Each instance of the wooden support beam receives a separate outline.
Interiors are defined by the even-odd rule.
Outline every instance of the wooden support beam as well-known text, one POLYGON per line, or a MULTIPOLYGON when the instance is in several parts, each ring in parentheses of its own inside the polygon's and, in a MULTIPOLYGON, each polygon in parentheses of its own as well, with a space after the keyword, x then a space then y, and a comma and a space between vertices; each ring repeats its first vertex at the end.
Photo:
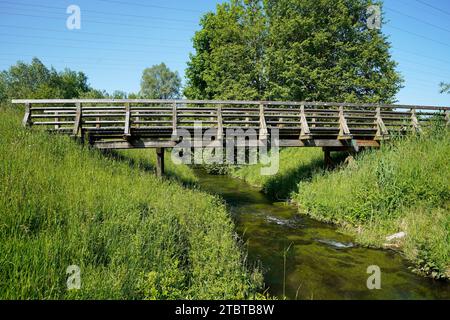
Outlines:
POLYGON ((78 102, 74 105, 76 105, 76 113, 74 125, 72 135, 76 137, 77 136, 82 136, 82 107, 81 103, 78 102))
POLYGON ((163 148, 157 148, 156 151, 157 160, 156 165, 156 173, 157 177, 163 177, 164 173, 164 154, 165 149, 163 148))
POLYGON ((419 121, 418 120, 416 112, 416 109, 412 108, 410 112, 411 112, 411 120, 413 129, 416 133, 420 133, 422 132, 419 121))
POLYGON ((305 109, 304 105, 302 105, 300 110, 301 112, 301 127, 300 140, 309 140, 312 138, 307 120, 306 118, 305 109))
POLYGON ((385 125, 381 115, 381 109, 379 106, 376 110, 376 117, 375 124, 376 122, 377 131, 375 136, 375 140, 384 140, 389 139, 389 133, 385 125))
POLYGON ((23 126, 27 127, 31 125, 31 103, 25 103, 25 114, 22 123, 23 126))
POLYGON ((130 103, 126 103, 125 106, 125 126, 124 135, 124 139, 128 139, 131 135, 131 112, 130 103))
POLYGON ((324 162, 325 166, 327 169, 332 167, 333 166, 333 162, 331 156, 331 150, 327 148, 323 148, 324 158, 324 162))
POLYGON ((347 124, 347 121, 344 114, 344 108, 345 107, 341 106, 339 108, 339 127, 340 129, 338 137, 339 140, 348 140, 352 139, 352 136, 347 124))
POLYGON ((218 105, 217 108, 217 140, 219 141, 223 141, 223 124, 222 109, 221 105, 218 105))
POLYGON ((268 138, 268 134, 267 125, 265 117, 265 108, 263 103, 261 103, 260 106, 259 115, 260 121, 260 125, 259 140, 262 141, 267 140, 268 138))
POLYGON ((178 104, 174 103, 172 109, 172 141, 174 141, 178 140, 178 134, 177 130, 178 122, 178 114, 177 105, 178 104))

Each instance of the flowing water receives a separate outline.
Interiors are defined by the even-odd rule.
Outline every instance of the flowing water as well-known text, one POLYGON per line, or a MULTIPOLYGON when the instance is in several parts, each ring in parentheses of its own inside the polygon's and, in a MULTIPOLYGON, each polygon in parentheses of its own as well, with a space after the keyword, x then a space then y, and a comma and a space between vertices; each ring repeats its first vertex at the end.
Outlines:
POLYGON ((203 190, 219 195, 225 200, 235 220, 238 232, 244 240, 247 246, 249 262, 261 263, 266 285, 269 289, 269 293, 280 298, 285 296, 289 299, 450 299, 450 283, 436 281, 418 276, 410 271, 410 266, 400 254, 391 251, 370 249, 359 247, 353 243, 352 237, 338 233, 335 227, 313 220, 298 213, 295 207, 282 203, 274 203, 257 189, 248 185, 243 181, 226 176, 212 176, 199 169, 196 173, 200 180, 200 185, 203 190), (381 290, 368 290, 367 279, 372 275, 367 273, 367 268, 374 265, 381 269, 381 290))

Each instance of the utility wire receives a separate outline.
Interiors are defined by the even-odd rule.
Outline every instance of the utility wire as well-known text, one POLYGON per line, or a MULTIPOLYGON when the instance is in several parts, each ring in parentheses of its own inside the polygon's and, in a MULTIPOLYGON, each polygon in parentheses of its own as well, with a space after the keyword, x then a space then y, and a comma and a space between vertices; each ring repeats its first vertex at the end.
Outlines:
MULTIPOLYGON (((171 30, 180 31, 185 31, 194 32, 194 30, 190 30, 186 28, 182 28, 162 27, 143 25, 130 24, 122 23, 113 23, 93 20, 87 19, 83 19, 83 22, 88 22, 96 24, 100 24, 118 26, 136 27, 140 28, 155 29, 171 30)), ((23 16, 37 18, 46 19, 50 19, 62 21, 66 21, 61 19, 61 17, 54 17, 39 15, 23 14, 19 13, 1 12, 8 15, 23 16)))
MULTIPOLYGON (((139 43, 131 43, 117 42, 97 40, 72 39, 66 38, 48 37, 44 36, 30 35, 20 35, 8 33, 4 33, 0 32, 0 35, 10 36, 15 37, 30 38, 34 39, 34 38, 50 40, 65 41, 79 42, 88 43, 102 43, 110 45, 111 44, 116 44, 122 46, 133 46, 146 47, 150 47, 154 48, 155 46, 156 45, 151 45, 139 43)), ((159 44, 156 46, 166 48, 185 49, 185 47, 179 46, 161 45, 159 44)))
POLYGON ((424 1, 420 0, 415 0, 416 2, 421 3, 421 4, 431 8, 435 10, 450 16, 450 12, 444 10, 434 6, 424 1))
MULTIPOLYGON (((172 39, 152 38, 144 37, 129 35, 121 35, 117 34, 105 33, 88 32, 80 30, 75 33, 78 35, 91 35, 98 36, 113 37, 130 39, 130 38, 134 39, 154 41, 173 42, 185 42, 190 40, 172 39)), ((67 34, 67 30, 53 29, 34 27, 25 26, 9 25, 4 25, 0 24, 0 27, 11 28, 30 30, 37 30, 41 31, 50 32, 62 33, 67 34)))
POLYGON ((390 25, 386 25, 389 27, 402 32, 410 34, 423 39, 434 42, 441 45, 445 46, 450 47, 450 44, 424 36, 401 28, 390 25))
POLYGON ((96 0, 102 2, 118 4, 122 4, 130 6, 134 6, 147 7, 152 8, 169 10, 185 12, 202 13, 203 11, 188 9, 183 8, 167 7, 168 6, 151 5, 142 3, 138 3, 126 1, 106 0, 96 0))
POLYGON ((398 10, 385 6, 385 8, 389 9, 389 10, 407 17, 414 20, 418 21, 422 23, 438 29, 445 31, 450 33, 450 29, 444 28, 426 21, 415 17, 408 14, 402 12, 398 10))
MULTIPOLYGON (((191 23, 198 23, 198 21, 169 18, 163 18, 151 16, 136 15, 132 14, 118 13, 114 13, 101 11, 82 9, 81 12, 85 12, 110 16, 114 16, 127 17, 147 19, 166 21, 176 22, 191 23)), ((1 2, 11 6, 16 9, 25 10, 22 8, 17 8, 12 5, 17 5, 29 7, 56 9, 61 10, 58 12, 65 12, 66 8, 62 7, 49 6, 45 5, 40 5, 32 4, 17 2, 1 1, 1 2)), ((54 12, 47 12, 50 13, 56 13, 54 12)))

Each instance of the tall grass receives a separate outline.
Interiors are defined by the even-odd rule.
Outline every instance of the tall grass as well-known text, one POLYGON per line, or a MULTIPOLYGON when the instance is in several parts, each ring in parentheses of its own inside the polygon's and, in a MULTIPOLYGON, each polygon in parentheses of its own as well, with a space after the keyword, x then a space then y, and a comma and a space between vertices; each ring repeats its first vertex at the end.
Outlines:
POLYGON ((324 172, 313 177, 312 181, 300 182, 294 199, 299 203, 300 210, 318 219, 343 225, 349 230, 355 232, 360 242, 370 245, 383 246, 386 242, 386 236, 402 231, 407 233, 406 239, 395 244, 403 249, 407 257, 417 264, 417 269, 437 277, 450 277, 450 132, 442 127, 435 131, 394 141, 385 145, 378 151, 369 151, 357 157, 356 165, 345 167, 333 172, 324 172))
POLYGON ((261 175, 261 170, 262 164, 252 165, 248 166, 236 167, 231 170, 231 175, 244 180, 248 183, 254 186, 259 187, 268 195, 274 199, 283 200, 288 198, 292 192, 296 190, 298 182, 302 180, 307 180, 311 179, 315 172, 319 172, 323 171, 324 165, 322 152, 320 148, 288 148, 280 150, 279 170, 276 175, 265 176, 261 175))
MULTIPOLYGON (((47 134, 43 132, 26 130, 20 127, 20 114, 8 108, 0 108, 0 299, 231 299, 252 297, 259 285, 245 267, 243 255, 236 241, 232 222, 221 200, 199 191, 185 188, 175 181, 157 179, 149 170, 114 157, 108 157, 97 151, 81 147, 68 137, 47 134), (68 291, 66 269, 69 265, 78 265, 81 271, 81 290, 68 291)), ((189 175, 187 169, 178 169, 189 175)))

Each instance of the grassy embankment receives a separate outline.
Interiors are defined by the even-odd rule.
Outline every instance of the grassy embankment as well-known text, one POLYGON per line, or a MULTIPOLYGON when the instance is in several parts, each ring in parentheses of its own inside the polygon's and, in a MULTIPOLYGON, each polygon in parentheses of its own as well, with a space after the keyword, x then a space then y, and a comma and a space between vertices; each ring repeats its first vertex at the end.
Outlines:
MULTIPOLYGON (((0 299, 185 299, 252 298, 261 280, 259 272, 250 273, 244 264, 244 258, 235 237, 232 222, 221 200, 196 190, 187 189, 173 179, 161 181, 151 173, 143 158, 155 156, 148 151, 119 153, 119 156, 108 156, 81 146, 68 137, 51 135, 42 132, 26 130, 20 126, 21 114, 6 107, 0 107, 0 299), (79 265, 81 272, 81 290, 68 291, 66 270, 69 265, 79 265)), ((168 164, 168 172, 189 183, 195 179, 187 167, 174 167, 168 164)))
POLYGON ((281 190, 284 195, 291 191, 291 198, 299 204, 299 210, 317 219, 338 224, 344 231, 355 235, 358 242, 364 245, 380 247, 392 247, 402 250, 406 257, 414 263, 419 271, 437 278, 450 277, 450 131, 441 128, 440 133, 429 132, 420 137, 413 136, 385 144, 379 151, 368 151, 357 156, 356 161, 348 166, 343 165, 336 170, 330 171, 316 170, 322 156, 319 150, 282 150, 280 173, 273 177, 260 177, 258 167, 247 167, 237 170, 234 175, 245 179, 269 192, 281 190), (388 243, 385 237, 402 231, 407 233, 406 238, 388 243))

